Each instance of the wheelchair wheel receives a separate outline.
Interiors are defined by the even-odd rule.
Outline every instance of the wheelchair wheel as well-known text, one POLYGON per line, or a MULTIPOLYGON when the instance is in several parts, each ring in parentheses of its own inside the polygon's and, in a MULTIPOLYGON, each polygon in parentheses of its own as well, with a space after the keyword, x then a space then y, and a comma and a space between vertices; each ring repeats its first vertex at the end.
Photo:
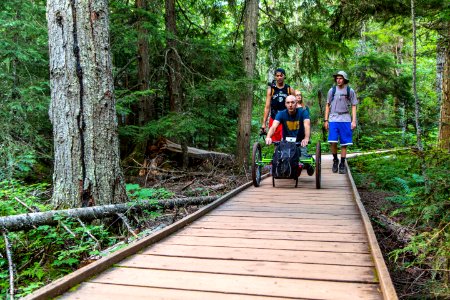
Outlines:
POLYGON ((316 189, 320 189, 321 187, 321 145, 319 141, 316 145, 316 149, 315 166, 315 173, 316 185, 316 189))
POLYGON ((299 187, 298 186, 298 175, 295 179, 295 188, 299 187))
POLYGON ((272 173, 272 182, 274 188, 275 186, 275 179, 272 173))
POLYGON ((260 144, 256 142, 253 146, 252 159, 252 176, 253 184, 256 188, 260 185, 261 179, 262 166, 260 164, 262 157, 261 152, 261 148, 260 144))

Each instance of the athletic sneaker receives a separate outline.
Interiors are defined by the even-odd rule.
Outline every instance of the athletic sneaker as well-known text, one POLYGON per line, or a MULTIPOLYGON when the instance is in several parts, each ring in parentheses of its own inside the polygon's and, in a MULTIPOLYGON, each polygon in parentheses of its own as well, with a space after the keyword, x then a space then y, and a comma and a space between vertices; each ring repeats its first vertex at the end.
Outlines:
POLYGON ((339 160, 337 159, 333 159, 333 163, 332 170, 333 173, 337 173, 338 171, 339 160))
POLYGON ((340 164, 339 167, 339 174, 346 174, 347 172, 345 164, 340 164))

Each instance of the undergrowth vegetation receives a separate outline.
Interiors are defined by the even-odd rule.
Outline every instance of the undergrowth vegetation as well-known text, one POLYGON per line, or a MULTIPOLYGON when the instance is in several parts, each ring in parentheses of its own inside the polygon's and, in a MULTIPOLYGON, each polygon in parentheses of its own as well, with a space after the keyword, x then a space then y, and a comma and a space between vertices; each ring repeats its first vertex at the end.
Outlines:
POLYGON ((430 291, 437 296, 449 295, 450 245, 450 181, 450 154, 437 150, 429 150, 424 153, 423 161, 415 151, 406 150, 395 152, 360 156, 349 161, 355 181, 358 186, 374 190, 392 191, 396 195, 386 198, 394 204, 391 213, 391 217, 396 219, 400 224, 412 232, 412 236, 406 245, 402 248, 392 251, 389 255, 400 267, 406 269, 412 267, 418 268, 430 274, 430 291), (426 172, 421 172, 423 167, 426 172))
MULTIPOLYGON (((134 239, 126 230, 117 225, 118 219, 111 219, 105 222, 95 221, 89 224, 81 224, 75 219, 58 217, 59 225, 55 226, 44 225, 28 231, 8 232, 7 236, 12 250, 12 259, 15 266, 14 275, 14 281, 17 297, 25 296, 40 287, 62 276, 74 271, 78 268, 114 251, 126 246, 128 242, 134 239)), ((0 216, 7 216, 40 211, 47 211, 51 209, 49 202, 49 185, 44 183, 28 185, 16 180, 0 181, 0 216)), ((130 205, 145 200, 152 200, 156 203, 158 199, 165 199, 173 197, 173 193, 163 188, 155 189, 141 188, 136 184, 130 184, 126 186, 131 201, 130 205)), ((0 299, 6 299, 9 286, 9 269, 7 257, 2 253, 0 257, 0 299)), ((137 219, 133 219, 133 224, 146 222, 160 215, 157 209, 142 210, 142 215, 134 215, 137 219)), ((3 235, 0 240, 0 249, 6 249, 6 243, 3 235)), ((144 235, 146 231, 142 231, 138 236, 144 235)))

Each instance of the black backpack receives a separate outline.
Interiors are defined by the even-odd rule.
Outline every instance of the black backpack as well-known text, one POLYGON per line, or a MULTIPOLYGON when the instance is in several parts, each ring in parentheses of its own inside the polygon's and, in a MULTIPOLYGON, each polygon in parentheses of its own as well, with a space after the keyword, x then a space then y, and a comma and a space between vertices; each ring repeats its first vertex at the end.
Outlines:
POLYGON ((276 178, 296 178, 297 174, 299 158, 299 153, 297 147, 295 143, 289 142, 282 140, 278 145, 275 150, 272 161, 272 175, 276 178))

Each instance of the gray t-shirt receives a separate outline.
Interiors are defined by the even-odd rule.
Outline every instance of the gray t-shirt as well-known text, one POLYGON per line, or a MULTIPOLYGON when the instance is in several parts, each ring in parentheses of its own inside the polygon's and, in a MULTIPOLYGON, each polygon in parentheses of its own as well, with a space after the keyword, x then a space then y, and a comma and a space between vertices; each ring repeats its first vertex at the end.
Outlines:
POLYGON ((347 99, 347 86, 345 85, 341 90, 337 85, 335 94, 333 102, 331 101, 332 93, 332 87, 328 92, 327 103, 331 103, 329 119, 329 122, 351 122, 351 116, 350 114, 352 105, 357 105, 358 101, 356 97, 356 94, 354 90, 350 88, 350 97, 351 98, 347 99))

